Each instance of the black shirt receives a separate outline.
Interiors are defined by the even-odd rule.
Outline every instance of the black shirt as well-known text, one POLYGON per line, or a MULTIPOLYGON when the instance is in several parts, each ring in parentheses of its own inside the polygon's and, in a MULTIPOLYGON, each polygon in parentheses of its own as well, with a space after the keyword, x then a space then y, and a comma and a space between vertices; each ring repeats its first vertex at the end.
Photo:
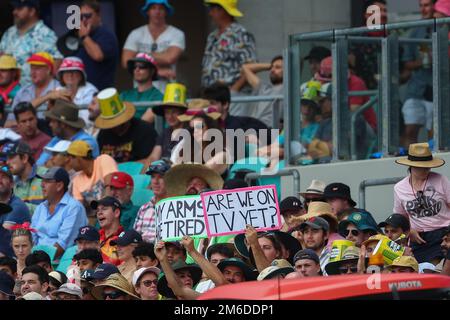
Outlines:
POLYGON ((173 129, 169 127, 164 129, 161 136, 159 136, 156 140, 156 145, 162 147, 162 151, 161 158, 170 158, 173 149, 179 141, 172 141, 171 138, 173 131, 173 129))
POLYGON ((99 134, 97 138, 101 154, 107 154, 114 158, 118 163, 141 160, 148 157, 152 151, 157 137, 157 133, 152 126, 152 125, 140 119, 133 118, 131 121, 131 125, 125 135, 119 136, 110 129, 100 130, 99 134))

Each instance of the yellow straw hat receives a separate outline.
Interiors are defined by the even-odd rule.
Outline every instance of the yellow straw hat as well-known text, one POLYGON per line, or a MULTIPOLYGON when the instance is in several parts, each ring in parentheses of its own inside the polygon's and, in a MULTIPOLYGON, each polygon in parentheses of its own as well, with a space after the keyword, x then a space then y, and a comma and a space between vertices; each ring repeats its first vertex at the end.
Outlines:
POLYGON ((404 165, 412 167, 425 168, 436 168, 441 166, 445 164, 445 160, 438 158, 434 158, 429 147, 429 143, 418 143, 414 144, 410 144, 407 157, 396 160, 396 164, 404 165))
POLYGON ((122 102, 119 97, 118 91, 114 88, 108 88, 99 92, 97 96, 100 108, 101 113, 95 121, 95 127, 102 129, 110 129, 118 126, 125 123, 130 120, 134 117, 136 111, 134 105, 128 102, 122 102))
POLYGON ((177 83, 169 83, 166 87, 164 95, 163 102, 161 105, 155 106, 152 109, 153 113, 160 116, 164 116, 164 110, 170 107, 174 107, 179 108, 185 111, 188 107, 186 103, 187 89, 183 84, 177 83))
POLYGON ((237 6, 238 0, 205 0, 205 4, 215 4, 219 5, 230 15, 234 17, 241 17, 244 15, 237 8, 237 6))
POLYGON ((112 287, 121 291, 126 294, 130 296, 135 300, 141 300, 135 293, 134 289, 125 277, 120 274, 115 274, 111 274, 105 281, 100 284, 95 286, 91 291, 92 296, 98 300, 103 300, 102 294, 106 286, 107 287, 112 287))
POLYGON ((210 188, 214 190, 218 190, 222 189, 224 181, 220 175, 215 171, 209 168, 204 165, 196 163, 187 163, 173 166, 170 170, 165 173, 164 177, 165 185, 167 190, 167 194, 171 197, 185 195, 187 185, 190 180, 195 177, 202 178, 208 184, 210 188))
POLYGON ((21 69, 17 66, 17 62, 16 60, 13 56, 9 55, 4 55, 0 56, 0 70, 4 70, 21 69))
POLYGON ((221 118, 221 113, 216 110, 218 109, 211 105, 209 101, 204 99, 193 99, 188 105, 188 109, 186 110, 185 114, 178 116, 178 119, 183 122, 191 121, 196 115, 202 114, 207 116, 214 120, 221 118))

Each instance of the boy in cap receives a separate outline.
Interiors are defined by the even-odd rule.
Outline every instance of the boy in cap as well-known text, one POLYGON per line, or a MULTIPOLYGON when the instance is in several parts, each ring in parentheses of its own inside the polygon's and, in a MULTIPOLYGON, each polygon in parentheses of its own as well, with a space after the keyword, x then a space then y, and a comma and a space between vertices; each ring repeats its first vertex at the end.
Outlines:
POLYGON ((284 231, 290 230, 298 225, 297 223, 293 223, 292 218, 300 216, 306 213, 305 212, 301 200, 296 197, 287 197, 281 201, 280 206, 280 212, 284 220, 284 225, 282 229, 284 231))
POLYGON ((121 205, 119 201, 112 197, 106 197, 98 201, 91 201, 91 209, 95 210, 98 221, 101 229, 99 230, 100 236, 100 247, 104 262, 111 263, 118 266, 122 261, 118 258, 116 246, 111 244, 111 241, 116 239, 124 230, 120 223, 121 205))
POLYGON ((332 206, 333 213, 336 215, 341 211, 345 209, 353 208, 356 206, 356 202, 351 198, 350 187, 342 183, 331 183, 325 187, 323 198, 332 206))
POLYGON ((393 260, 392 264, 386 267, 392 273, 418 273, 419 271, 419 265, 417 261, 414 257, 410 256, 401 256, 393 260))
POLYGON ((122 172, 114 172, 105 176, 105 196, 111 196, 117 199, 121 202, 122 209, 121 213, 120 222, 126 231, 127 230, 132 228, 138 212, 139 207, 134 205, 131 199, 134 189, 134 182, 132 177, 128 173, 122 172))
POLYGON ((390 239, 402 245, 406 245, 409 237, 410 227, 410 223, 408 219, 404 215, 400 214, 396 214, 394 213, 388 217, 385 221, 378 224, 378 228, 384 228, 384 234, 390 239))
POLYGON ((131 284, 134 271, 136 271, 136 265, 135 260, 132 254, 133 251, 142 240, 141 235, 134 230, 130 229, 122 232, 118 237, 110 242, 111 245, 117 247, 117 251, 118 257, 122 262, 118 267, 119 271, 131 284))
POLYGON ((39 176, 42 180, 42 186, 43 194, 46 200, 37 207, 32 218, 31 227, 39 231, 33 235, 35 245, 44 245, 55 246, 57 250, 55 257, 60 257, 68 247, 72 245, 78 233, 79 228, 88 224, 85 208, 77 201, 69 195, 68 190, 70 179, 66 170, 60 167, 53 167, 44 174, 39 176))
POLYGON ((339 225, 339 234, 344 237, 348 240, 354 242, 356 247, 361 247, 364 241, 368 240, 372 236, 378 234, 378 228, 376 223, 374 219, 370 213, 366 211, 360 210, 349 215, 347 219, 340 222, 339 225))
POLYGON ((120 272, 116 266, 112 264, 108 263, 103 263, 98 266, 94 271, 94 272, 91 277, 93 282, 96 284, 100 283, 109 277, 110 275, 115 274, 120 274, 120 272))
POLYGON ((294 257, 294 261, 295 271, 302 277, 306 277, 321 276, 321 272, 320 263, 319 257, 315 251, 311 249, 304 249, 297 252, 294 257))
POLYGON ((319 257, 321 270, 325 275, 325 267, 329 260, 329 251, 327 248, 327 243, 329 235, 329 224, 324 218, 320 217, 313 217, 302 223, 299 227, 299 230, 302 235, 304 243, 305 248, 313 250, 319 257))
POLYGON ((92 147, 86 142, 81 140, 78 140, 71 143, 67 151, 67 153, 71 159, 71 165, 74 170, 78 172, 72 182, 72 193, 74 198, 83 203, 87 206, 92 200, 99 200, 103 193, 105 177, 110 173, 118 171, 117 164, 114 159, 107 155, 101 155, 94 159, 92 147))
POLYGON ((171 168, 170 162, 163 160, 159 160, 152 163, 147 170, 146 174, 151 176, 151 181, 150 186, 155 196, 147 203, 140 207, 133 225, 133 229, 134 229, 141 234, 144 241, 152 242, 155 241, 156 235, 156 225, 155 220, 156 216, 154 207, 157 202, 165 198, 167 195, 164 178, 165 173, 171 168))
POLYGON ((86 249, 95 249, 99 250, 100 248, 100 235, 97 229, 91 226, 84 226, 79 229, 79 230, 77 238, 76 237, 75 242, 77 246, 77 252, 79 252, 86 249))

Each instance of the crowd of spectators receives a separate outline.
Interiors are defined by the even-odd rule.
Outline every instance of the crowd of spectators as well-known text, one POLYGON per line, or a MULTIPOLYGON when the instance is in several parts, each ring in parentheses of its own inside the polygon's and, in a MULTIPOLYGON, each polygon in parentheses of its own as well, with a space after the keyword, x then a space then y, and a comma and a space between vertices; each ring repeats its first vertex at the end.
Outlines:
MULTIPOLYGON (((204 0, 216 29, 208 36, 202 67, 202 94, 187 104, 187 86, 177 82, 176 62, 186 48, 184 32, 166 23, 175 10, 166 0, 146 0, 141 12, 148 20, 148 24, 132 31, 125 42, 120 63, 117 36, 102 25, 100 4, 94 0, 85 0, 81 5, 81 27, 78 33, 80 47, 74 54, 65 57, 58 51, 55 33, 39 19, 39 0, 13 0, 14 25, 4 32, 0 42, 0 103, 12 113, 2 112, 0 163, 0 300, 131 300, 194 299, 214 287, 241 282, 368 273, 375 265, 380 273, 438 273, 450 276, 450 184, 447 177, 429 170, 444 165, 444 161, 433 156, 427 143, 417 143, 410 134, 408 156, 395 161, 409 168, 407 176, 394 186, 394 213, 378 223, 369 211, 358 208, 346 183, 313 180, 308 188, 296 196, 284 198, 279 205, 282 221, 280 230, 259 233, 251 224, 239 235, 195 239, 184 235, 180 241, 163 241, 157 238, 155 206, 160 200, 214 190, 243 188, 249 186, 243 177, 247 171, 231 172, 231 164, 252 153, 235 149, 237 137, 229 139, 225 130, 249 130, 244 142, 248 147, 259 143, 261 130, 282 127, 282 102, 261 102, 245 106, 231 103, 231 96, 242 94, 271 95, 283 92, 283 57, 275 56, 270 63, 257 63, 254 36, 235 20, 242 15, 235 0, 204 0), (119 92, 112 80, 118 65, 127 68, 133 79, 132 89, 119 92), (133 102, 158 102, 153 108, 137 109, 133 102), (158 134, 155 129, 156 116, 164 119, 164 130, 158 134), (265 85, 259 75, 263 71, 270 71, 270 83, 265 85), (213 141, 208 134, 213 131, 223 134, 213 141), (394 251, 383 255, 383 249, 394 251)), ((312 79, 302 85, 301 113, 302 121, 298 159, 302 165, 330 159, 332 147, 332 59, 326 47, 314 47, 304 60, 309 62, 312 79)), ((429 53, 411 47, 405 50, 405 67, 411 71, 408 87, 416 96, 409 96, 402 109, 408 129, 407 114, 417 116, 417 107, 428 109, 426 76, 429 72, 424 62, 429 53)), ((364 63, 371 48, 350 49, 348 84, 350 91, 372 89, 378 85, 374 65, 364 63)), ((377 129, 376 112, 369 107, 357 120, 358 155, 363 158, 377 129)), ((255 155, 268 158, 268 166, 275 166, 283 157, 284 131, 279 137, 254 151, 255 155)), ((420 0, 423 18, 450 14, 450 1, 420 0)), ((367 102, 368 97, 350 97, 348 108, 353 112, 367 102)), ((422 37, 429 31, 417 29, 411 37, 422 37)), ((425 113, 414 126, 429 124, 425 113)), ((366 2, 384 7, 385 0, 366 2)))

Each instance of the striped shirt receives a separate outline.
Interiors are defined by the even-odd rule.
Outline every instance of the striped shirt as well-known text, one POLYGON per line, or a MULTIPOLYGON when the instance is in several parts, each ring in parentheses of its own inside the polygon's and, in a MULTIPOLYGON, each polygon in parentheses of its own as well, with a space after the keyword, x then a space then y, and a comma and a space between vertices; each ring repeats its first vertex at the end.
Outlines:
POLYGON ((327 274, 325 270, 325 266, 328 264, 330 257, 330 251, 327 246, 325 246, 322 251, 319 258, 320 262, 320 266, 322 271, 323 276, 327 276, 327 274))
POLYGON ((32 170, 27 180, 23 181, 17 176, 15 177, 14 184, 14 194, 22 200, 26 204, 30 211, 30 214, 33 215, 34 211, 39 204, 45 200, 42 193, 41 182, 41 179, 35 176, 39 174, 44 174, 47 170, 46 168, 33 165, 32 170))
POLYGON ((150 201, 142 206, 139 210, 137 214, 133 229, 140 233, 144 241, 150 242, 154 242, 156 238, 156 219, 155 202, 156 200, 154 196, 150 201))

